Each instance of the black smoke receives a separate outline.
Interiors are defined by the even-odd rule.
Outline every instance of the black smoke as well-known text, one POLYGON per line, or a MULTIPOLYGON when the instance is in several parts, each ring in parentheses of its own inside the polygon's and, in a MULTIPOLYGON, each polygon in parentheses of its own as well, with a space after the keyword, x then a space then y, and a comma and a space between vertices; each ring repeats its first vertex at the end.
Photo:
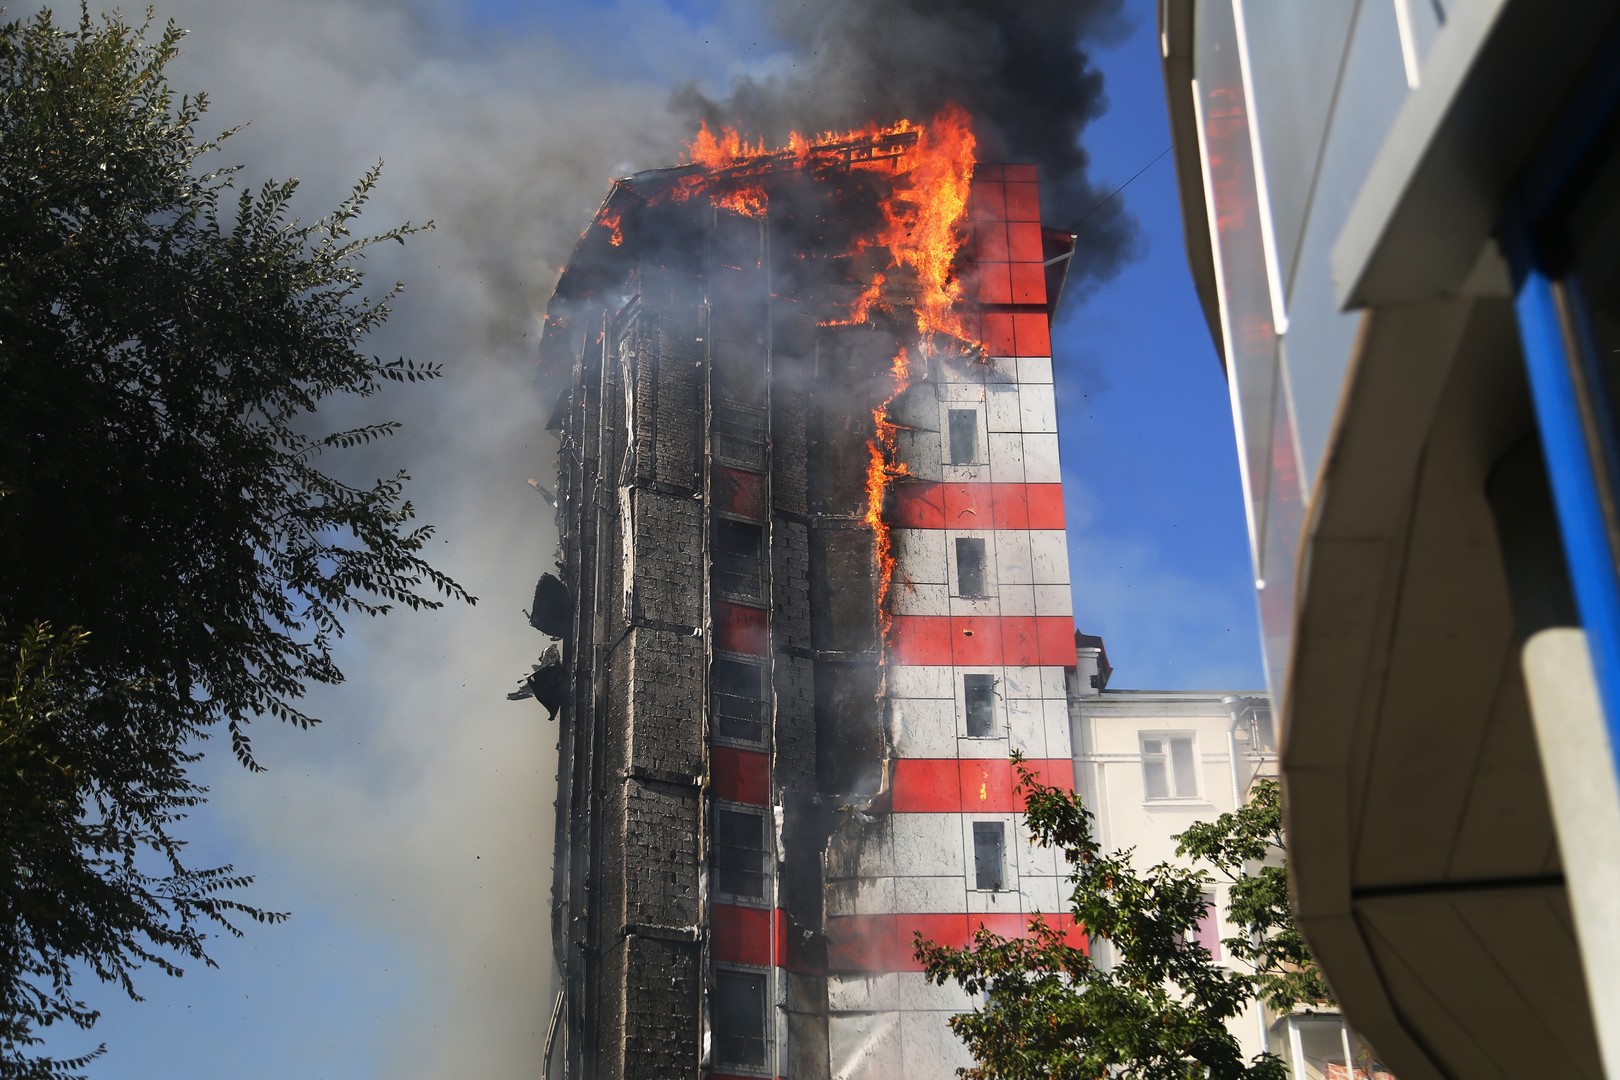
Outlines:
POLYGON ((671 107, 695 129, 700 121, 733 127, 777 145, 793 130, 809 133, 843 129, 900 118, 925 119, 952 101, 972 114, 982 161, 1034 162, 1040 171, 1044 223, 1079 235, 1065 296, 1072 298, 1113 274, 1133 252, 1137 231, 1131 218, 1090 176, 1090 157, 1081 142, 1086 126, 1108 107, 1102 77, 1087 55, 1088 43, 1110 41, 1125 30, 1120 0, 835 0, 825 3, 777 0, 772 17, 792 63, 775 74, 735 78, 727 96, 710 95, 693 83, 675 93, 671 107))

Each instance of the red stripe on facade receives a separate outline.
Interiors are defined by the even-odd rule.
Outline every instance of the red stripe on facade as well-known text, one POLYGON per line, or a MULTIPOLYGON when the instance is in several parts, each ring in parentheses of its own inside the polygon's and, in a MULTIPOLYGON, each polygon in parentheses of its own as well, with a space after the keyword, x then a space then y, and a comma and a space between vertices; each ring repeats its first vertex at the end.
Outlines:
MULTIPOLYGON (((920 813, 994 813, 1021 812, 1025 807, 1025 795, 1015 790, 1016 776, 1010 761, 996 758, 980 759, 899 759, 893 762, 892 782, 893 811, 920 813)), ((1075 790, 1072 758, 1031 760, 1026 763, 1043 783, 1067 791, 1075 790)))
POLYGON ((716 744, 711 747, 711 785, 716 798, 763 807, 769 802, 769 759, 766 753, 716 744))
POLYGON ((776 940, 775 963, 782 964, 787 954, 787 926, 785 912, 781 910, 716 903, 711 910, 711 945, 714 958, 717 962, 769 966, 773 964, 772 943, 773 927, 776 940))
MULTIPOLYGON (((827 924, 829 943, 829 972, 867 972, 922 971, 922 965, 913 957, 914 935, 920 932, 925 941, 958 948, 971 944, 973 933, 981 926, 1003 937, 1024 937, 1034 916, 1017 913, 931 913, 927 914, 873 914, 828 917, 827 924)), ((1067 944, 1088 953, 1088 938, 1069 913, 1043 916, 1047 925, 1062 932, 1067 944)))
POLYGON ((767 648, 767 612, 763 609, 717 600, 713 603, 714 640, 716 648, 750 656, 765 657, 767 648))
POLYGON ((928 481, 906 481, 895 485, 889 511, 884 515, 891 526, 900 528, 969 530, 974 529, 1058 530, 1065 529, 1062 484, 984 483, 944 483, 928 481))
POLYGON ((1066 616, 898 616, 894 616, 888 640, 888 660, 892 663, 914 666, 1033 666, 1072 667, 1076 665, 1073 618, 1066 616))

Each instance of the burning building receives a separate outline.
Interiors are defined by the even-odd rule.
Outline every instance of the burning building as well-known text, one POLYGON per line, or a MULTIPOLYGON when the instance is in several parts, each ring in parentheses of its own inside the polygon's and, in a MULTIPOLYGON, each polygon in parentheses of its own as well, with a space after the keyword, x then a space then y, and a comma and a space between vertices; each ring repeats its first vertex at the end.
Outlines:
POLYGON ((561 723, 553 928, 563 985, 547 1046, 549 1075, 577 1077, 783 1077, 948 1076, 966 1056, 944 1019, 971 1004, 953 987, 928 986, 912 955, 913 935, 963 945, 977 926, 1021 934, 1033 912, 1061 913, 1059 856, 1023 843, 1008 754, 1018 750, 1051 782, 1073 786, 1068 703, 1077 660, 1063 517, 1048 325, 1074 237, 1040 225, 1034 167, 977 164, 967 117, 951 110, 932 121, 794 141, 778 151, 703 132, 688 164, 617 180, 564 270, 546 318, 542 363, 564 383, 550 422, 562 441, 556 497, 561 541, 558 579, 537 592, 533 622, 562 641, 527 684, 561 723))

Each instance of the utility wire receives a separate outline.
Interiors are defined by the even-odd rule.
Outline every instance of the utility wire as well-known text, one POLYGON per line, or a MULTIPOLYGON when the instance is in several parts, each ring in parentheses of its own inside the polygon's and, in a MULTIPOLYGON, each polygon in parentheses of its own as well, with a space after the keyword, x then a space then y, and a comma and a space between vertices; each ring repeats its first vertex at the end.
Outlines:
POLYGON ((1077 233, 1081 226, 1104 207, 1126 188, 1171 151, 1171 145, 1166 148, 1098 203, 1073 227, 1063 230, 1072 234, 1077 233))

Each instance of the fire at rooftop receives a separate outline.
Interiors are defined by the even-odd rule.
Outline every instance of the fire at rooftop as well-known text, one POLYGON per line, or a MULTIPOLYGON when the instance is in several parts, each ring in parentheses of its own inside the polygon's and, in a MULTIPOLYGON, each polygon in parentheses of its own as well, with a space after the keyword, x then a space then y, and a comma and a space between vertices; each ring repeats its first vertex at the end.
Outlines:
POLYGON ((730 130, 699 130, 684 164, 616 180, 561 275, 541 340, 542 376, 557 382, 559 572, 541 579, 530 622, 558 642, 522 686, 557 716, 561 736, 553 931, 563 983, 546 1052, 551 1076, 947 1076, 960 1051, 909 952, 913 933, 961 944, 979 924, 1018 934, 1058 879, 1056 863, 1017 855, 1008 754, 1018 748, 1052 781, 1073 784, 1065 707, 1076 656, 1064 542, 1047 327, 1073 237, 1040 227, 1033 167, 978 164, 970 117, 953 107, 934 117, 792 139, 773 149, 730 130))

